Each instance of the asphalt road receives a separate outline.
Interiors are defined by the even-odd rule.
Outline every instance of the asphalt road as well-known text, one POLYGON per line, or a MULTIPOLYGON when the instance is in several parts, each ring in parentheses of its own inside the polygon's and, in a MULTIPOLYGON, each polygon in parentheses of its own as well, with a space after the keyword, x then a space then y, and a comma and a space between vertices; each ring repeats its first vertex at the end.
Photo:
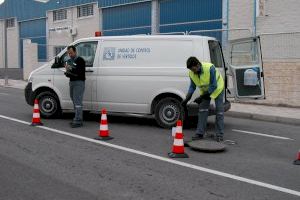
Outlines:
MULTIPOLYGON (((139 200, 148 199, 159 200, 192 199, 267 200, 295 200, 300 198, 300 167, 292 164, 300 145, 300 127, 296 126, 226 117, 225 122, 225 139, 237 141, 237 145, 229 145, 226 152, 213 154, 196 152, 186 148, 186 152, 191 158, 176 160, 180 163, 170 161, 167 156, 172 144, 171 131, 157 127, 154 120, 135 117, 108 116, 111 134, 115 139, 103 144, 88 140, 97 136, 99 115, 91 114, 85 115, 84 127, 77 129, 70 129, 69 124, 72 118, 72 114, 65 114, 62 119, 42 120, 46 127, 53 128, 48 130, 29 126, 26 122, 31 122, 32 108, 25 103, 23 90, 8 88, 0 88, 0 199, 6 200, 31 199, 70 199, 74 200, 93 199, 134 199, 139 200), (277 136, 289 138, 288 140, 271 136, 277 136), (271 137, 253 134, 269 134, 271 137), (246 131, 255 133, 245 133, 246 131)), ((195 130, 195 120, 192 125, 184 129, 185 138, 190 138, 195 130)), ((213 132, 213 118, 210 118, 209 132, 213 132)))

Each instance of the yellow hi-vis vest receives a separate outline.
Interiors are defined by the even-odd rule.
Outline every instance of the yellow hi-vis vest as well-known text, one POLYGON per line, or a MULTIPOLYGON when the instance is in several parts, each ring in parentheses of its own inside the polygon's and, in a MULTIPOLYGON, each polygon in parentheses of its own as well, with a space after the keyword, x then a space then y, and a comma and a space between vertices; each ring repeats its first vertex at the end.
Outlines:
MULTIPOLYGON (((208 92, 209 87, 210 83, 210 70, 212 66, 213 68, 213 64, 209 63, 202 63, 200 78, 199 75, 200 74, 196 74, 191 71, 190 70, 189 75, 191 79, 198 88, 199 86, 200 91, 200 95, 204 95, 203 94, 208 92)), ((210 96, 212 99, 216 99, 223 90, 224 88, 224 81, 222 76, 216 68, 216 73, 217 87, 212 93, 210 96)))

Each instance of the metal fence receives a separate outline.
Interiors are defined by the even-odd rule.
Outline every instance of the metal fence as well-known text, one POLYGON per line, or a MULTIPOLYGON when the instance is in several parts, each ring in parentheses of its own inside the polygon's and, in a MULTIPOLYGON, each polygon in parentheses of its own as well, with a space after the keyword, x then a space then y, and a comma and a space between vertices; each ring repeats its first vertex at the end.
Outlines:
POLYGON ((293 32, 289 33, 264 33, 260 34, 263 59, 273 60, 282 59, 300 59, 300 32, 293 32))

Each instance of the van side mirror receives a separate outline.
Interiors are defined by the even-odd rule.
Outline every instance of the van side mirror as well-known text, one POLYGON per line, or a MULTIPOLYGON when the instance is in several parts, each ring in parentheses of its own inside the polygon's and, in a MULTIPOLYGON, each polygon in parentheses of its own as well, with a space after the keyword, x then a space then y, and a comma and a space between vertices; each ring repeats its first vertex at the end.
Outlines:
POLYGON ((60 68, 61 67, 60 64, 61 66, 60 60, 61 59, 57 56, 56 55, 54 63, 52 64, 51 68, 60 68))
POLYGON ((55 59, 55 64, 59 64, 59 60, 60 60, 58 56, 56 56, 55 59))

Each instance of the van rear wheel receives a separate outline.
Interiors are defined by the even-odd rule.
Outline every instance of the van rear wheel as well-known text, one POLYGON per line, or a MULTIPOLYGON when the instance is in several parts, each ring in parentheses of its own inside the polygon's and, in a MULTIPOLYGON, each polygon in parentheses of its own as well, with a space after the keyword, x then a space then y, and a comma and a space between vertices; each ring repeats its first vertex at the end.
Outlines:
POLYGON ((166 98, 165 98, 159 101, 155 108, 155 118, 159 126, 163 127, 164 128, 171 128, 175 126, 176 126, 176 122, 180 119, 183 119, 185 115, 184 110, 182 108, 178 99, 170 97, 166 98))
POLYGON ((38 94, 36 98, 39 100, 39 104, 40 112, 42 118, 53 118, 58 117, 60 116, 62 112, 60 106, 59 101, 56 95, 53 93, 49 91, 45 91, 47 92, 42 92, 39 94, 38 94))

